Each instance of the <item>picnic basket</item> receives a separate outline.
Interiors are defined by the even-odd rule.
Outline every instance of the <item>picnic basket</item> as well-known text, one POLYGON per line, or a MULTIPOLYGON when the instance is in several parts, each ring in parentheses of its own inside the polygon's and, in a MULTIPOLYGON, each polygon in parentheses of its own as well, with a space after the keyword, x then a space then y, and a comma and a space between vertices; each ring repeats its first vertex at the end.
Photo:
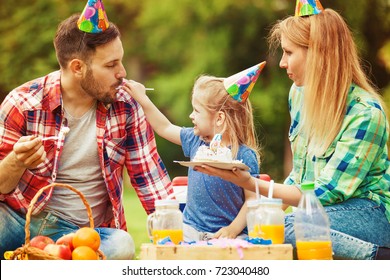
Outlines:
MULTIPOLYGON (((35 204, 43 192, 48 189, 55 187, 66 188, 78 194, 86 208, 91 228, 94 228, 94 221, 92 216, 92 212, 91 208, 83 194, 78 190, 71 186, 67 184, 61 183, 53 183, 40 189, 33 198, 30 203, 28 209, 26 216, 25 233, 25 244, 13 251, 13 252, 9 259, 14 260, 61 260, 59 257, 53 256, 38 248, 32 247, 30 244, 30 227, 31 215, 35 204)), ((106 259, 106 258, 102 251, 96 250, 100 261, 106 259)))

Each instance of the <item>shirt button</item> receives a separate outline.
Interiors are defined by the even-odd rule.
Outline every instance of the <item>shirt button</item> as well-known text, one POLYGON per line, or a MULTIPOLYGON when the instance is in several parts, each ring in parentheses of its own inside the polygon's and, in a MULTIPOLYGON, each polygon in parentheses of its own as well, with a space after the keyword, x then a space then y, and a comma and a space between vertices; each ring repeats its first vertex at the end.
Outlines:
POLYGON ((357 102, 360 102, 361 100, 360 96, 359 98, 358 96, 356 99, 357 102))

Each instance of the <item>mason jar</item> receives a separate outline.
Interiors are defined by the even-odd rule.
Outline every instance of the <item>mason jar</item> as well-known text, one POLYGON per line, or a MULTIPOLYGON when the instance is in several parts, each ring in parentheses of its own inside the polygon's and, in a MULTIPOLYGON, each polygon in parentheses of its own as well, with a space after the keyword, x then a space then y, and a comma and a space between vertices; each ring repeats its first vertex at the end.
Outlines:
POLYGON ((272 198, 262 198, 259 208, 256 215, 259 221, 260 225, 260 229, 263 239, 267 239, 272 241, 272 244, 284 244, 284 221, 285 213, 282 207, 282 199, 272 198))
POLYGON ((258 199, 254 200, 248 200, 247 203, 247 212, 246 217, 247 225, 248 235, 250 238, 254 238, 261 237, 260 234, 260 227, 259 220, 258 222, 259 217, 256 217, 260 205, 260 201, 261 200, 258 199))
POLYGON ((160 244, 171 241, 176 244, 178 244, 183 241, 183 217, 182 213, 179 208, 179 201, 171 199, 164 200, 155 200, 155 212, 147 216, 147 229, 149 237, 154 244, 160 244))

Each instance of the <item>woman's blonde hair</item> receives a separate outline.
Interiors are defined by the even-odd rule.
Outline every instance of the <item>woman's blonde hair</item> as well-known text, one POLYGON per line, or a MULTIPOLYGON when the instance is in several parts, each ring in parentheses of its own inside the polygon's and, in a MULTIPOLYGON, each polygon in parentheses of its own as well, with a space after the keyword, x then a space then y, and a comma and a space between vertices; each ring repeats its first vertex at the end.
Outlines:
POLYGON ((326 9, 319 14, 306 17, 300 17, 292 16, 276 23, 273 27, 268 38, 272 49, 280 43, 282 35, 293 43, 307 49, 306 65, 304 83, 304 104, 302 110, 303 131, 309 138, 309 150, 312 154, 319 155, 323 154, 333 141, 339 132, 346 112, 346 104, 348 92, 352 82, 372 94, 373 98, 377 99, 385 110, 385 105, 371 82, 363 71, 358 53, 352 34, 343 18, 332 9, 326 9))
POLYGON ((221 111, 225 114, 225 119, 224 134, 231 140, 231 149, 233 157, 236 158, 238 153, 239 145, 245 145, 254 150, 259 163, 260 161, 260 149, 257 138, 254 125, 252 106, 249 98, 244 102, 240 103, 229 96, 223 84, 223 78, 218 78, 213 76, 203 75, 196 80, 193 89, 193 95, 208 112, 213 115, 221 111))

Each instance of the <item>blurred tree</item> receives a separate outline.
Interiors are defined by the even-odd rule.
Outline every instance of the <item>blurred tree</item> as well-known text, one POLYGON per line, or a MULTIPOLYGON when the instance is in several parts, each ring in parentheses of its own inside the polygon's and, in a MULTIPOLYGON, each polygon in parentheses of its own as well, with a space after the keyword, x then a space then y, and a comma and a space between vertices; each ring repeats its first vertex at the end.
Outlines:
POLYGON ((85 4, 79 1, 74 1, 72 6, 67 1, 52 0, 54 1, 40 0, 33 1, 25 0, 18 0, 17 2, 10 0, 1 0, 0 19, 0 85, 1 101, 9 91, 24 82, 45 74, 58 68, 58 67, 52 42, 58 23, 73 12, 81 10, 85 4))
MULTIPOLYGON (((255 110, 254 114, 260 141, 263 147, 262 172, 268 173, 277 180, 282 180, 289 167, 289 146, 286 138, 289 124, 287 96, 291 82, 278 66, 280 55, 269 56, 266 38, 270 27, 275 21, 293 13, 296 0, 199 0, 195 1, 185 0, 178 1, 172 0, 157 1, 153 0, 134 1, 122 0, 103 0, 109 19, 117 24, 121 31, 125 52, 124 63, 127 69, 129 78, 143 82, 146 86, 155 88, 155 92, 150 92, 151 98, 173 123, 184 126, 192 126, 188 116, 191 112, 191 90, 196 77, 203 73, 226 77, 266 59, 267 63, 250 97, 255 110), (282 163, 286 157, 287 167, 282 163)), ((74 12, 81 12, 87 1, 75 0, 64 1, 56 0, 20 0, 16 2, 11 0, 0 0, 0 102, 12 88, 26 81, 45 74, 58 68, 52 41, 58 23, 74 12)), ((320 0, 324 7, 330 7, 340 12, 344 16, 355 35, 369 74, 389 101, 389 40, 390 24, 388 0, 355 0, 351 9, 351 1, 320 0)), ((157 137, 159 151, 172 177, 187 174, 187 169, 171 162, 175 160, 184 159, 181 148, 157 137)))

